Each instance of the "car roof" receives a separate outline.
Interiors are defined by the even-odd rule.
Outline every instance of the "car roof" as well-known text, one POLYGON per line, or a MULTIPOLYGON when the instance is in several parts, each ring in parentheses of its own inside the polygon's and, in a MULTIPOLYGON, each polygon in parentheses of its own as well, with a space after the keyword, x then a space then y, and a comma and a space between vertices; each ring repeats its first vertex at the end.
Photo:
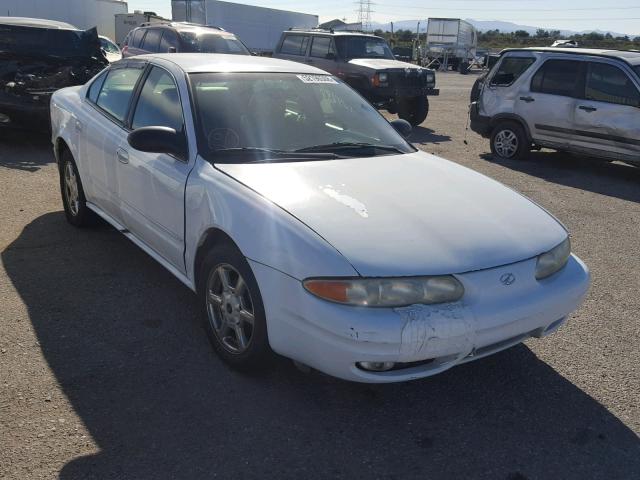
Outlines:
POLYGON ((209 25, 202 25, 185 22, 160 22, 158 23, 153 23, 142 25, 138 28, 142 29, 157 28, 169 28, 181 32, 204 32, 225 35, 233 35, 233 33, 227 31, 220 27, 209 25))
POLYGON ((122 63, 138 60, 161 60, 171 62, 187 73, 206 73, 233 72, 238 73, 243 72, 247 73, 260 72, 283 73, 316 74, 327 75, 327 72, 308 65, 296 62, 257 56, 201 53, 168 53, 166 54, 150 54, 137 56, 122 60, 122 63))
POLYGON ((77 27, 68 23, 44 19, 21 17, 0 17, 0 24, 5 25, 11 25, 29 27, 53 29, 71 30, 75 31, 79 30, 77 27))
POLYGON ((534 51, 546 53, 563 53, 577 55, 586 55, 597 56, 620 59, 632 65, 640 65, 640 51, 601 49, 573 48, 541 47, 532 47, 528 48, 505 49, 504 52, 517 51, 534 51))

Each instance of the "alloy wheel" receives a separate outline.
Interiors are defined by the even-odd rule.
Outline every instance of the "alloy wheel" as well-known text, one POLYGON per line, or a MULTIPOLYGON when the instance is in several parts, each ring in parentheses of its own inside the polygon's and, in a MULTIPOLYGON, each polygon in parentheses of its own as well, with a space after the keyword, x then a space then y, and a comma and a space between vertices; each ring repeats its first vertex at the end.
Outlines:
POLYGON ((228 264, 221 264, 212 270, 207 282, 206 297, 208 320, 217 338, 226 350, 234 354, 241 354, 248 349, 252 341, 254 325, 254 309, 250 291, 241 274, 232 266, 228 264))
POLYGON ((70 212, 74 217, 78 215, 80 207, 79 195, 79 191, 77 179, 73 165, 71 162, 66 162, 64 169, 64 189, 65 195, 70 212))
POLYGON ((513 131, 504 129, 497 133, 494 140, 494 145, 496 153, 500 156, 504 158, 510 158, 514 156, 518 149, 518 139, 516 135, 513 131))

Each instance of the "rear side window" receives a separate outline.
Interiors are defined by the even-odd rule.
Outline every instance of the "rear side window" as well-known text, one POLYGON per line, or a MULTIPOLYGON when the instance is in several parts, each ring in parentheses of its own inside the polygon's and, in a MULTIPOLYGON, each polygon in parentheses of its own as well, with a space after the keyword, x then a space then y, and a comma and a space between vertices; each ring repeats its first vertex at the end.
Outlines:
POLYGON ((164 32, 160 44, 159 53, 165 53, 169 52, 170 47, 174 47, 178 52, 178 36, 174 31, 170 30, 164 30, 164 32))
POLYGON ((145 30, 141 29, 136 29, 131 36, 129 46, 130 46, 134 48, 140 48, 141 43, 145 30))
POLYGON ((143 45, 142 49, 149 52, 158 52, 160 44, 160 40, 162 33, 162 31, 158 29, 150 29, 144 39, 143 45))
POLYGON ((281 49, 281 53, 285 54, 294 55, 306 55, 307 46, 309 41, 309 36, 299 35, 286 35, 283 41, 281 49))
POLYGON ((514 83, 535 61, 535 59, 530 57, 505 57, 501 63, 496 73, 491 80, 491 85, 498 86, 508 86, 514 83))
POLYGON ((132 95, 136 85, 140 77, 144 70, 141 68, 122 68, 109 71, 100 92, 96 103, 99 107, 119 121, 124 123, 132 95))
POLYGON ((635 106, 640 106, 640 95, 637 89, 631 81, 627 74, 615 66, 601 63, 588 63, 588 70, 585 88, 585 99, 622 105, 635 106))
POLYGON ((87 97, 91 102, 96 103, 102 86, 108 72, 109 71, 105 71, 93 82, 89 89, 87 97))
POLYGON ((157 67, 153 67, 145 82, 140 95, 133 118, 132 127, 134 129, 150 126, 162 126, 172 128, 179 132, 183 130, 183 123, 182 109, 178 92, 177 87, 172 77, 164 70, 157 67))
POLYGON ((581 62, 569 60, 548 60, 543 65, 536 73, 533 78, 531 84, 531 91, 534 92, 570 97, 575 96, 577 86, 580 76, 581 62))
POLYGON ((329 53, 335 54, 332 44, 331 38, 329 37, 315 36, 313 40, 310 56, 320 58, 326 58, 329 53))

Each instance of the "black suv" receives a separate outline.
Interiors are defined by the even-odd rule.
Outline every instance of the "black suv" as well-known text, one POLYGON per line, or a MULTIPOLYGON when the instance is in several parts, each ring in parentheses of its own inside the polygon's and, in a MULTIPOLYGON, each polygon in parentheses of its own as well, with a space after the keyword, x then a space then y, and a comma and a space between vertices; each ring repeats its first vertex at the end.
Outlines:
POLYGON ((123 57, 128 57, 152 53, 174 53, 178 52, 197 53, 214 53, 244 55, 252 54, 243 43, 233 34, 221 28, 178 22, 170 23, 156 23, 146 24, 131 31, 124 40, 122 51, 123 57))
POLYGON ((409 63, 398 61, 383 38, 368 34, 351 32, 313 29, 311 30, 290 30, 283 33, 274 53, 274 57, 313 65, 330 73, 343 80, 371 102, 376 108, 386 109, 415 126, 421 124, 426 118, 429 110, 428 95, 439 95, 439 90, 435 89, 435 71, 409 63))

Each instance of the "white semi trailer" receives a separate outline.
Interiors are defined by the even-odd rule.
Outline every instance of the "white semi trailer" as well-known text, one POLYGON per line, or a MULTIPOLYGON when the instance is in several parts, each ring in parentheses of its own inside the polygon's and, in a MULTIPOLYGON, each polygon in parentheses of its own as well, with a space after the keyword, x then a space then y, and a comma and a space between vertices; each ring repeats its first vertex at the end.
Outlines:
POLYGON ((272 53, 284 30, 292 28, 314 28, 318 26, 319 20, 317 15, 308 14, 213 0, 172 0, 172 13, 174 21, 184 21, 206 25, 221 27, 237 36, 253 51, 261 53, 272 53))
POLYGON ((425 48, 422 49, 424 61, 442 69, 451 68, 466 72, 469 64, 475 59, 477 43, 477 32, 473 25, 461 19, 445 18, 429 18, 427 27, 425 48))

